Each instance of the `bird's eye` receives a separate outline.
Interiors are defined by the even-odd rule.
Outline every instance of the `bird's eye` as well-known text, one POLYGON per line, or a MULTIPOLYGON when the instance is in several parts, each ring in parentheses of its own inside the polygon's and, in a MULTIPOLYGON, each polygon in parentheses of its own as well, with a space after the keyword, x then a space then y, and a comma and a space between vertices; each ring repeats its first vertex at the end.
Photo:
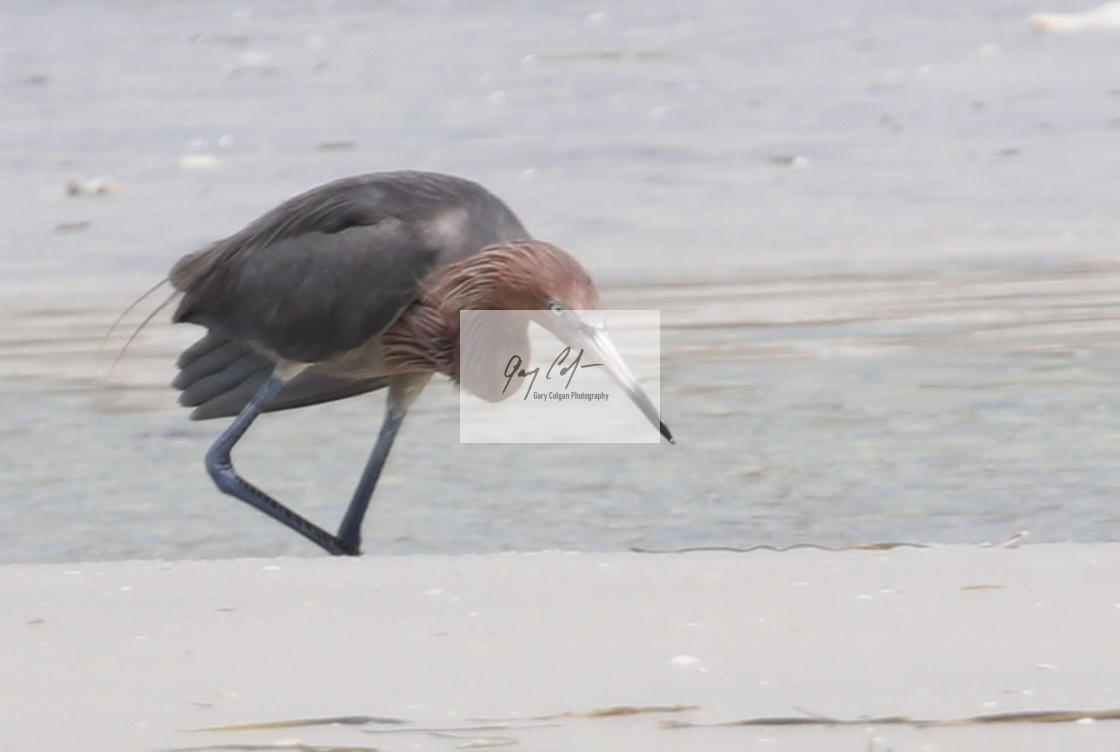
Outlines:
POLYGON ((548 301, 548 309, 554 314, 558 316, 563 315, 566 309, 563 305, 557 302, 553 301, 548 301))

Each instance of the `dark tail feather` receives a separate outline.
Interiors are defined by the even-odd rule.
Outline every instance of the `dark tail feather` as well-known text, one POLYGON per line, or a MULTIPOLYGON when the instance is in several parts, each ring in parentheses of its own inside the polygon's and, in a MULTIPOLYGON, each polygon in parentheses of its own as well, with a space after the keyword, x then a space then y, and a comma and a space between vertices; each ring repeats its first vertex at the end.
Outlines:
MULTIPOLYGON (((214 332, 209 333, 182 353, 178 361, 180 371, 172 384, 182 392, 179 399, 180 404, 195 408, 190 417, 197 420, 234 416, 240 412, 272 372, 273 362, 240 343, 214 332)), ((385 387, 388 379, 376 378, 352 380, 321 374, 312 368, 302 372, 287 383, 265 411, 270 412, 326 402, 353 396, 385 387)))
POLYGON ((272 361, 234 341, 213 333, 209 333, 182 353, 178 361, 180 370, 172 385, 182 391, 179 398, 180 405, 196 408, 190 417, 197 420, 236 415, 265 381, 273 369, 272 361))

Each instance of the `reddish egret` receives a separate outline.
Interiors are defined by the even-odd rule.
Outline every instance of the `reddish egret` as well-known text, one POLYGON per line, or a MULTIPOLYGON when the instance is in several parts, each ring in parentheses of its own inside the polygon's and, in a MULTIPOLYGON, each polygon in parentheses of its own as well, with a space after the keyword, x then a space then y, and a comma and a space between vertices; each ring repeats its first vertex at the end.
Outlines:
POLYGON ((669 442, 672 435, 601 329, 583 323, 576 312, 600 308, 596 287, 578 261, 556 246, 532 239, 506 204, 475 183, 441 174, 391 171, 338 180, 292 198, 233 235, 181 259, 169 274, 172 285, 184 295, 172 319, 206 326, 207 334, 180 355, 176 381, 182 405, 194 407, 193 420, 237 416, 206 454, 206 466, 217 487, 283 523, 334 555, 360 554, 361 525, 376 483, 407 411, 435 372, 459 381, 458 340, 459 310, 525 310, 572 348, 584 348, 601 363, 669 442), (388 387, 386 414, 374 447, 336 535, 307 520, 243 479, 232 466, 231 451, 260 413, 321 403, 388 387))

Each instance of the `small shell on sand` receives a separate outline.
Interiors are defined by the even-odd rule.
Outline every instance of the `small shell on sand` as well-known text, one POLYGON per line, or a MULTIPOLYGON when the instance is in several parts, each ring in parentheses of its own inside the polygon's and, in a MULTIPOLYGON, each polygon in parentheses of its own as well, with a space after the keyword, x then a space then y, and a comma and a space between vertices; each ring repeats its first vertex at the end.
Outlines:
POLYGON ((190 153, 180 156, 179 161, 179 168, 185 170, 200 170, 217 169, 225 166, 224 160, 219 157, 212 154, 204 153, 190 153))
POLYGON ((1120 29, 1120 2, 1113 2, 1106 3, 1086 11, 1077 13, 1036 13, 1030 17, 1029 22, 1037 29, 1049 32, 1068 32, 1086 29, 1120 29))
POLYGON ((100 176, 89 178, 82 178, 72 177, 67 180, 64 187, 65 194, 72 197, 83 196, 100 196, 113 195, 119 193, 121 188, 118 182, 106 177, 100 176))

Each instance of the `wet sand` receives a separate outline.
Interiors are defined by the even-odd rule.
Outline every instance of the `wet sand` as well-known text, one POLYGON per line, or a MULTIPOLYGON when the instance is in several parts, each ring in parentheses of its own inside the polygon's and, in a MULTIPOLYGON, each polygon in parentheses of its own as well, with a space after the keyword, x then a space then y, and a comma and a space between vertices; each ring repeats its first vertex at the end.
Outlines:
POLYGON ((478 556, 141 562, 0 567, 0 656, 7 678, 0 683, 4 749, 252 749, 259 744, 291 749, 443 750, 477 748, 616 750, 1015 750, 1106 749, 1120 743, 1120 720, 920 726, 858 720, 896 716, 942 724, 981 715, 1062 710, 1087 713, 1120 707, 1115 634, 1120 624, 1118 545, 1034 545, 1013 549, 968 547, 903 548, 886 551, 771 551, 648 555, 551 553, 478 556), (763 717, 845 719, 855 725, 708 726, 763 717), (305 726, 289 722, 343 717, 350 723, 305 726), (197 730, 256 723, 266 727, 197 730))
MULTIPOLYGON (((600 448, 475 448, 458 445, 454 391, 438 382, 424 395, 402 433, 370 519, 371 550, 384 554, 814 542, 833 545, 889 540, 979 544, 1029 528, 1035 541, 1118 540, 1120 399, 1117 395, 1116 236, 1116 44, 1109 32, 1043 33, 1030 24, 1035 2, 923 1, 896 7, 849 0, 821 8, 731 1, 566 5, 329 3, 289 8, 250 0, 237 3, 5 3, 0 7, 2 200, 8 209, 0 251, 0 557, 11 562, 318 554, 214 492, 200 462, 220 425, 189 423, 168 386, 176 353, 198 333, 158 318, 111 374, 95 352, 114 318, 183 254, 235 230, 281 200, 326 180, 373 169, 420 168, 468 175, 506 199, 535 234, 572 250, 600 282, 609 307, 662 310, 662 408, 679 446, 619 447, 604 464, 600 448)), ((337 519, 376 432, 382 400, 376 396, 262 421, 239 449, 248 476, 326 525, 337 519)), ((109 362, 162 291, 135 312, 108 347, 109 362)))
MULTIPOLYGON (((622 307, 638 307, 655 294, 662 309, 662 403, 668 423, 682 440, 670 446, 611 446, 607 463, 598 445, 461 445, 456 392, 438 379, 419 400, 398 442, 366 525, 367 553, 442 554, 554 549, 597 551, 690 546, 816 543, 831 546, 888 541, 983 543, 1028 529, 1032 542, 1109 541, 1120 535, 1115 488, 1120 487, 1117 271, 1102 262, 1072 268, 1011 272, 1000 269, 905 275, 785 277, 719 284, 609 287, 604 291, 622 307)), ((0 455, 0 548, 6 561, 27 562, 294 555, 320 556, 319 550, 213 488, 201 460, 223 423, 191 423, 169 387, 178 350, 193 340, 194 329, 153 322, 106 377, 124 334, 98 360, 97 348, 116 308, 0 307, 0 327, 11 339, 0 361, 0 408, 6 416, 0 455)), ((374 395, 261 419, 239 448, 238 463, 248 477, 326 526, 337 523, 376 432, 384 397, 374 395)))

